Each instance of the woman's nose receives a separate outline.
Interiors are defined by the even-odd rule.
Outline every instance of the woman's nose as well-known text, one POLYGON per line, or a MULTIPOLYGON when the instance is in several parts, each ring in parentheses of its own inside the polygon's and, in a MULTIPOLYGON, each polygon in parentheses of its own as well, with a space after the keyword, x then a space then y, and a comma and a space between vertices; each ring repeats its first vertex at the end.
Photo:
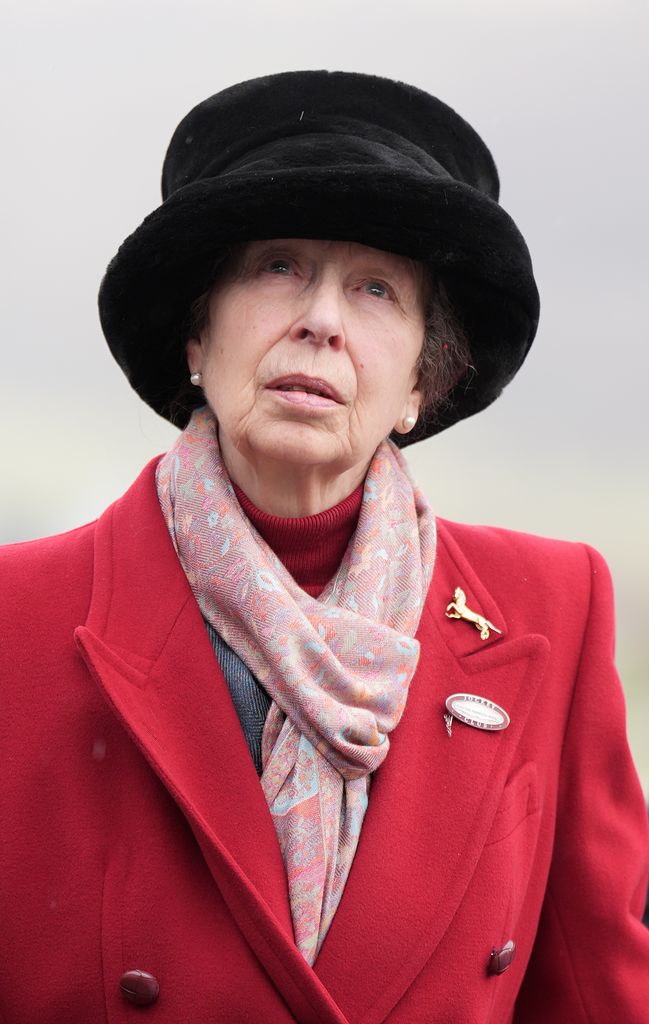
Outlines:
POLYGON ((304 304, 298 317, 293 324, 288 335, 293 340, 304 341, 321 346, 326 345, 335 349, 343 348, 345 344, 345 336, 343 324, 342 309, 343 298, 337 285, 332 282, 322 282, 308 291, 302 300, 304 304))

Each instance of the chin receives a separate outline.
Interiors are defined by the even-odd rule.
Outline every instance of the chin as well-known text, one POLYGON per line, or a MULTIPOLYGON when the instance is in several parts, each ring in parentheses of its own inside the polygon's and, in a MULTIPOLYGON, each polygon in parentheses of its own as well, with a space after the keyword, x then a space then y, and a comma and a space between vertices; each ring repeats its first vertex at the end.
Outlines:
POLYGON ((323 465, 340 461, 345 463, 349 460, 350 450, 349 442, 333 434, 325 433, 300 424, 292 423, 274 427, 268 426, 248 439, 249 446, 257 458, 262 457, 275 461, 281 461, 296 465, 311 466, 317 464, 323 465))

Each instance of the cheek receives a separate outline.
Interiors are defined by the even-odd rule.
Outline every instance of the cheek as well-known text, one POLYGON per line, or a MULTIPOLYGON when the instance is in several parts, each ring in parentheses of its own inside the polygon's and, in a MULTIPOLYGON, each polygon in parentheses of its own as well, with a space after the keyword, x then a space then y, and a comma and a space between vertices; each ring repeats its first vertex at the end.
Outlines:
POLYGON ((269 375, 265 360, 269 359, 267 347, 252 345, 250 339, 241 338, 220 339, 213 343, 204 383, 204 391, 207 401, 224 430, 236 432, 240 429, 242 422, 248 422, 259 414, 260 382, 269 375))
POLYGON ((254 342, 254 335, 243 328, 237 329, 233 324, 218 322, 214 327, 209 343, 206 360, 207 378, 213 385, 226 392, 230 389, 239 390, 255 373, 262 353, 258 352, 254 342))
POLYGON ((355 405, 355 431, 360 430, 360 436, 376 443, 390 433, 398 418, 403 404, 396 387, 394 375, 373 372, 363 375, 362 380, 359 372, 358 390, 355 405))
POLYGON ((373 356, 357 363, 357 373, 359 385, 359 395, 362 395, 364 400, 384 404, 386 408, 400 405, 413 388, 416 375, 413 370, 414 360, 407 354, 396 347, 386 347, 382 353, 375 352, 373 356))
POLYGON ((204 365, 203 374, 203 390, 207 402, 219 421, 223 423, 230 420, 240 402, 239 396, 243 390, 243 382, 239 376, 239 367, 236 361, 229 356, 229 347, 225 343, 225 339, 212 339, 204 365))
POLYGON ((271 307, 259 309, 259 302, 236 301, 229 304, 229 308, 215 315, 209 340, 208 359, 213 365, 213 373, 240 385, 257 379, 262 371, 264 362, 275 345, 287 331, 286 317, 271 307))

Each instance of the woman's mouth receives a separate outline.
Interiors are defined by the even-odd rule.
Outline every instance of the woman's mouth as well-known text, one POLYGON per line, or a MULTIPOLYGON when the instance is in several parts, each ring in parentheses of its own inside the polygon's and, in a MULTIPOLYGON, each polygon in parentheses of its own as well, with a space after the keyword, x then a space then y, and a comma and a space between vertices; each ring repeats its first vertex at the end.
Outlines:
POLYGON ((265 387, 271 391, 282 401, 314 408, 330 408, 340 404, 342 400, 332 385, 321 379, 292 374, 276 379, 265 387))

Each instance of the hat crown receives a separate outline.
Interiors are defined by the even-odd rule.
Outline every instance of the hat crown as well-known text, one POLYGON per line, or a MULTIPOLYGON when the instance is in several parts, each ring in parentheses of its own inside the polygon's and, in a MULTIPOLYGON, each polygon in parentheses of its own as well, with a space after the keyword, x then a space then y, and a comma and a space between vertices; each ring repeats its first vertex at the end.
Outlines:
POLYGON ((447 104, 414 86, 377 76, 349 72, 297 71, 256 78, 225 89, 196 105, 174 131, 164 162, 162 178, 163 198, 194 182, 249 169, 281 170, 283 166, 348 166, 374 164, 389 167, 394 161, 411 163, 413 171, 438 177, 450 177, 476 189, 497 201, 499 192, 498 174, 490 152, 476 131, 447 104))
POLYGON ((214 285, 215 268, 232 247, 258 239, 309 238, 354 242, 421 261, 440 283, 469 343, 471 361, 466 372, 441 402, 424 411, 413 431, 394 438, 402 446, 437 432, 491 404, 520 367, 535 336, 540 302, 527 246, 511 217, 498 205, 499 179, 491 154, 475 130, 444 102, 413 86, 370 75, 344 72, 298 71, 258 78, 228 88, 201 102, 183 118, 172 137, 163 166, 163 201, 123 243, 106 271, 99 293, 100 318, 110 349, 140 396, 162 415, 183 427, 199 397, 188 385, 185 351, 194 300, 214 285))

